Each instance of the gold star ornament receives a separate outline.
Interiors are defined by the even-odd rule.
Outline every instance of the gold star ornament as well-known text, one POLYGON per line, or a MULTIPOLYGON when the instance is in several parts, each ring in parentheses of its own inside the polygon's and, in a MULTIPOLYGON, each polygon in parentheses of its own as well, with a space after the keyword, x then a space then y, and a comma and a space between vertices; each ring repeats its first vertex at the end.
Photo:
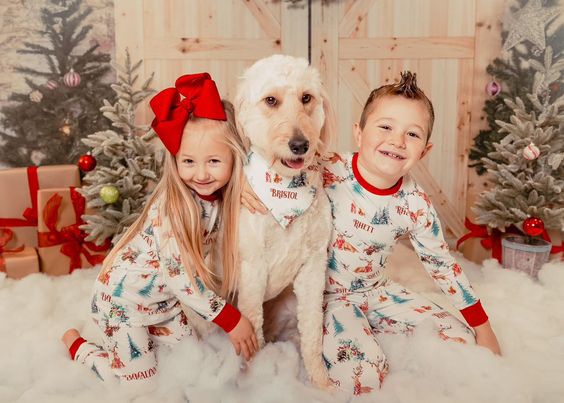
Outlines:
POLYGON ((507 26, 509 33, 503 46, 503 50, 507 51, 524 40, 527 40, 536 46, 541 50, 544 50, 546 46, 545 39, 545 26, 556 17, 561 11, 560 7, 549 7, 543 8, 540 0, 529 0, 527 4, 513 15, 508 17, 507 26))

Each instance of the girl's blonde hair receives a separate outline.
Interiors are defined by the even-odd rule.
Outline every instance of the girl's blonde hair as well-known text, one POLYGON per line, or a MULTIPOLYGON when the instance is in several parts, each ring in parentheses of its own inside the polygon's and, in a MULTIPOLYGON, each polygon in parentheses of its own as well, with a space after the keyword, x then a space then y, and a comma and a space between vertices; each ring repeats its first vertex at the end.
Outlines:
MULTIPOLYGON (((219 279, 217 274, 207 266, 204 260, 202 227, 199 204, 194 195, 179 176, 176 159, 170 152, 166 151, 163 174, 139 217, 125 233, 105 259, 102 270, 107 270, 123 247, 142 230, 150 209, 154 202, 162 197, 162 212, 171 224, 173 234, 178 244, 182 263, 194 285, 194 276, 198 276, 206 286, 227 299, 232 299, 235 293, 238 276, 238 220, 243 182, 243 167, 245 156, 243 141, 236 128, 233 105, 229 101, 222 100, 227 117, 226 121, 196 118, 192 116, 186 125, 184 133, 188 130, 193 131, 202 130, 224 133, 223 140, 233 154, 233 166, 230 181, 221 189, 220 208, 220 241, 222 249, 223 280, 219 279)), ((214 267, 214 253, 210 253, 210 266, 214 267)))

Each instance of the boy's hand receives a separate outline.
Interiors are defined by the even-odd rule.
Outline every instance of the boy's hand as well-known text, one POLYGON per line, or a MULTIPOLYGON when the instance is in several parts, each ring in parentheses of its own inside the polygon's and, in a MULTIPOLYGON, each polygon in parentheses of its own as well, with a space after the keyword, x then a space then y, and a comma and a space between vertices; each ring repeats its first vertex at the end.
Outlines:
POLYGON ((252 213, 258 212, 262 214, 267 214, 268 210, 264 204, 260 200, 252 189, 247 180, 245 178, 241 198, 241 203, 252 213))
POLYGON ((259 348, 258 342, 252 325, 248 319, 242 315, 238 323, 228 334, 230 340, 235 349, 237 355, 243 354, 246 361, 249 361, 256 352, 258 352, 259 348))
POLYGON ((476 335, 476 341, 477 345, 490 349, 493 353, 497 355, 501 355, 500 346, 488 320, 485 323, 474 328, 476 335))

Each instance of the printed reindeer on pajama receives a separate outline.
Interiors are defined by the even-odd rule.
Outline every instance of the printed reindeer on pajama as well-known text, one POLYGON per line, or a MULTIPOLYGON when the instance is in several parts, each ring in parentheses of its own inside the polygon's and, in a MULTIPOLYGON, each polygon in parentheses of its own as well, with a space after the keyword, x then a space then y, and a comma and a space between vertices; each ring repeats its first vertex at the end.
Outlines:
POLYGON ((338 387, 359 395, 379 388, 388 370, 388 362, 376 338, 379 333, 411 333, 418 324, 427 319, 434 321, 441 339, 474 343, 474 337, 471 330, 441 307, 387 278, 384 272, 387 260, 399 238, 405 235, 409 237, 425 269, 472 327, 486 322, 487 317, 461 268, 450 255, 442 234, 440 223, 428 197, 412 178, 405 176, 392 188, 383 190, 375 188, 362 178, 357 168, 357 154, 340 156, 335 154, 324 162, 324 186, 332 205, 333 231, 329 254, 324 303, 324 331, 323 354, 332 382, 338 387))
MULTIPOLYGON (((112 265, 100 273, 94 286, 91 308, 92 317, 103 333, 103 345, 99 346, 80 338, 70 349, 73 359, 91 368, 101 380, 112 382, 119 380, 128 384, 152 383, 157 370, 155 348, 159 345, 172 345, 185 337, 194 336, 192 327, 182 309, 181 303, 192 309, 206 320, 214 322, 228 332, 238 323, 240 312, 205 286, 197 276, 193 285, 181 262, 178 245, 174 237, 168 219, 159 210, 160 202, 154 202, 141 233, 137 234, 117 255, 112 265)), ((196 197, 201 207, 202 228, 204 228, 204 254, 208 253, 217 235, 218 223, 218 201, 196 197)))

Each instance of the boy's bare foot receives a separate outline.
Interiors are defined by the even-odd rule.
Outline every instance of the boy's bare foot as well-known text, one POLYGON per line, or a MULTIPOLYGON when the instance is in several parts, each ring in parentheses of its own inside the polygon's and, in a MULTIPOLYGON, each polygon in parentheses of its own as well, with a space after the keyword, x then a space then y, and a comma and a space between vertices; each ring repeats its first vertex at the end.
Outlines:
POLYGON ((62 342, 64 343, 67 348, 70 348, 75 341, 80 337, 80 334, 77 329, 72 328, 65 331, 65 332, 61 338, 62 342))

